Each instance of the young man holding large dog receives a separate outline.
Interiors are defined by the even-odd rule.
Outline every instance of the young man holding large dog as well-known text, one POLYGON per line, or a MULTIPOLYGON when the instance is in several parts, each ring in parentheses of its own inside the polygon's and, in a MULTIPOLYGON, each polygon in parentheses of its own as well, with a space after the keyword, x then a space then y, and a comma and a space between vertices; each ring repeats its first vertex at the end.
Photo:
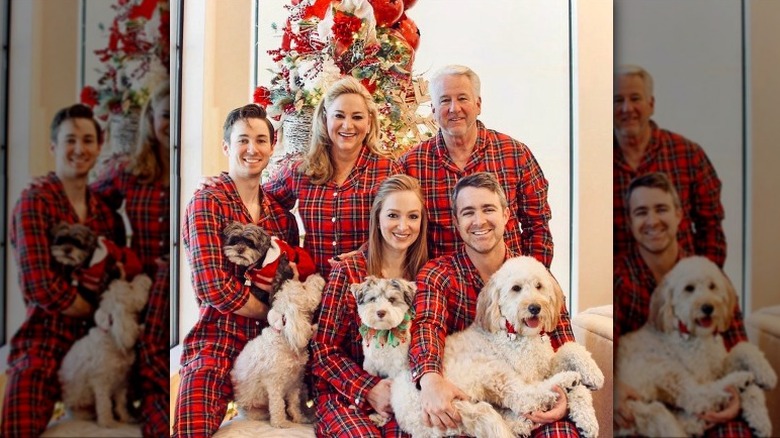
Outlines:
MULTIPOLYGON (((249 285, 234 275, 227 259, 223 254, 223 232, 226 226, 235 221, 257 224, 273 235, 291 243, 298 243, 297 227, 292 217, 278 205, 265 196, 260 186, 261 173, 268 164, 274 145, 274 129, 262 107, 252 104, 232 110, 225 121, 222 148, 229 161, 229 171, 220 175, 218 184, 197 191, 187 206, 182 229, 182 238, 192 273, 193 285, 200 304, 200 315, 198 321, 183 342, 181 381, 174 419, 173 437, 211 437, 219 428, 233 395, 230 373, 235 359, 249 340, 259 335, 266 322, 269 303, 263 303, 251 294, 249 285)), ((256 283, 258 288, 269 290, 270 284, 256 283)))
MULTIPOLYGON (((417 276, 417 292, 414 305, 416 315, 412 327, 412 338, 410 346, 410 364, 413 378, 418 382, 421 389, 425 424, 444 430, 455 426, 462 420, 452 404, 452 400, 468 398, 463 392, 446 379, 441 366, 445 335, 466 329, 475 319, 478 294, 488 280, 508 259, 519 255, 508 248, 504 240, 505 227, 510 218, 507 199, 500 184, 492 173, 479 172, 460 179, 452 191, 451 204, 456 226, 463 242, 455 254, 440 257, 428 262, 417 276)), ((558 401, 550 411, 529 413, 528 418, 538 425, 532 436, 578 436, 576 426, 566 418, 567 406, 565 394, 560 389, 558 401)), ((556 329, 549 334, 553 347, 557 349, 565 342, 574 341, 567 310, 564 305, 561 309, 561 319, 556 329)))
MULTIPOLYGON (((683 216, 681 201, 673 184, 665 173, 656 172, 642 175, 631 181, 625 195, 628 221, 634 241, 629 252, 616 260, 613 289, 615 296, 615 338, 618 343, 620 336, 640 328, 647 321, 651 295, 663 278, 679 260, 690 255, 679 241, 677 232, 683 216)), ((740 409, 739 397, 735 390, 731 392, 735 395, 728 406, 720 412, 708 412, 702 417, 716 427, 710 430, 708 436, 750 436, 750 431, 745 423, 737 419, 740 409)), ((625 427, 633 421, 633 416, 625 403, 628 399, 639 398, 634 390, 618 381, 615 402, 615 421, 619 427, 625 427)), ((722 334, 726 347, 730 348, 740 342, 747 341, 740 310, 737 305, 731 327, 722 334)))
POLYGON ((95 235, 117 240, 124 237, 117 230, 114 214, 87 186, 89 172, 95 164, 104 138, 90 108, 79 104, 58 110, 51 123, 50 149, 55 161, 55 170, 41 179, 39 184, 24 191, 14 209, 10 237, 20 274, 20 284, 27 310, 25 321, 11 339, 0 435, 6 437, 34 437, 42 434, 51 418, 55 403, 61 397, 57 373, 63 358, 75 341, 84 336, 93 324, 92 315, 95 309, 85 297, 100 294, 108 283, 110 266, 101 262, 90 268, 78 268, 70 275, 64 266, 53 262, 51 255, 52 231, 59 222, 85 224, 95 235))

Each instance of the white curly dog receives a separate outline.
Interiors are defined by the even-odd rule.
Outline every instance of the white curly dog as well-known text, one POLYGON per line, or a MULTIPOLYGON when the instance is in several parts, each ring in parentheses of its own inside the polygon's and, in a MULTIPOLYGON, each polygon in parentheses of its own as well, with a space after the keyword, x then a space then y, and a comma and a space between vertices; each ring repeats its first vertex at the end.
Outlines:
POLYGON ((269 420, 272 427, 285 428, 293 426, 287 418, 287 412, 295 424, 307 421, 301 409, 305 392, 303 380, 305 366, 308 360, 308 343, 317 327, 312 324, 313 315, 321 300, 325 280, 318 274, 308 276, 304 283, 294 280, 287 280, 276 294, 268 315, 269 327, 264 328, 260 335, 248 343, 236 359, 231 375, 237 408, 242 415, 253 420, 269 420))
POLYGON ((594 437, 598 435, 598 425, 589 389, 599 389, 605 383, 603 374, 585 348, 574 342, 567 343, 554 352, 546 332, 552 332, 558 324, 564 299, 560 286, 544 266, 534 258, 524 256, 510 259, 493 275, 478 297, 475 321, 468 329, 446 337, 443 365, 443 375, 468 395, 470 400, 453 402, 463 420, 459 429, 444 432, 424 425, 420 396, 408 370, 402 372, 393 380, 391 402, 398 423, 402 429, 416 437, 435 437, 463 434, 480 437, 510 437, 531 435, 532 423, 522 415, 533 411, 550 409, 558 395, 552 388, 557 385, 567 393, 570 417, 585 436, 594 437), (502 416, 494 406, 506 413, 502 416))
POLYGON ((62 386, 62 396, 65 407, 78 419, 91 420, 97 415, 98 426, 111 428, 119 425, 114 416, 114 409, 121 422, 130 422, 132 418, 127 409, 128 374, 135 359, 134 346, 142 330, 138 320, 139 314, 147 302, 152 281, 147 275, 138 275, 130 282, 122 280, 114 280, 100 298, 100 304, 94 315, 96 326, 92 328, 86 336, 76 341, 63 359, 59 372, 59 379, 62 386))
POLYGON ((760 350, 753 344, 741 342, 727 352, 720 334, 730 327, 737 299, 733 286, 719 268, 705 257, 698 256, 681 259, 652 294, 648 321, 643 327, 622 337, 619 341, 617 362, 618 379, 635 389, 642 399, 627 401, 635 420, 634 428, 617 430, 616 435, 631 435, 679 437, 704 434, 706 424, 696 414, 721 410, 729 400, 730 394, 724 389, 730 385, 739 390, 743 418, 757 436, 771 436, 771 425, 762 389, 774 388, 778 378, 760 350))

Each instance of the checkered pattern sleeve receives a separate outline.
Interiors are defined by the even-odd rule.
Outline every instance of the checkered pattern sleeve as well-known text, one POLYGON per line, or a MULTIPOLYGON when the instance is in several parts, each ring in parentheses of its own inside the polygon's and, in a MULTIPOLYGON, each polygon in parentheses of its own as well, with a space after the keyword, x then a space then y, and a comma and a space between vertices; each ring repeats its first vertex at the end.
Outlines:
POLYGON ((684 213, 683 218, 678 228, 678 240, 687 253, 706 256, 722 267, 725 261, 727 247, 722 226, 724 212, 720 199, 721 183, 713 166, 702 148, 684 137, 666 130, 660 129, 653 123, 650 143, 642 161, 636 169, 632 169, 625 160, 617 140, 613 140, 613 252, 616 254, 628 252, 634 241, 630 231, 624 196, 632 179, 641 175, 652 172, 664 172, 670 177, 678 192, 684 213))
POLYGON ((196 193, 187 206, 182 227, 182 239, 186 249, 186 253, 192 273, 192 280, 197 298, 224 313, 233 313, 243 307, 249 299, 250 292, 237 277, 233 276, 222 251, 222 231, 231 219, 224 214, 223 209, 230 209, 232 204, 219 190, 207 188, 196 193))
POLYGON ((729 327, 722 335, 727 350, 729 350, 737 344, 741 342, 748 342, 748 340, 744 324, 742 313, 738 305, 737 305, 734 310, 733 318, 729 327))
MULTIPOLYGON (((412 322, 409 354, 410 364, 413 379, 417 380, 425 374, 432 372, 442 374, 442 366, 441 361, 444 352, 445 338, 448 333, 447 321, 448 317, 447 295, 450 290, 457 289, 452 268, 453 257, 448 256, 429 261, 419 272, 416 280, 417 290, 414 301, 415 316, 412 322)), ((454 295, 458 292, 449 292, 454 295)))
POLYGON ((570 316, 565 303, 564 303, 560 311, 560 319, 554 331, 549 334, 551 343, 554 349, 556 350, 565 343, 575 341, 574 335, 571 326, 570 316))
POLYGON ((324 292, 318 322, 318 328, 312 340, 312 372, 317 379, 315 384, 318 393, 337 392, 359 408, 368 407, 367 394, 381 379, 366 372, 362 367, 363 358, 361 340, 358 330, 360 322, 355 301, 350 289, 351 285, 362 281, 367 274, 365 267, 365 259, 361 253, 344 261, 332 270, 324 292))

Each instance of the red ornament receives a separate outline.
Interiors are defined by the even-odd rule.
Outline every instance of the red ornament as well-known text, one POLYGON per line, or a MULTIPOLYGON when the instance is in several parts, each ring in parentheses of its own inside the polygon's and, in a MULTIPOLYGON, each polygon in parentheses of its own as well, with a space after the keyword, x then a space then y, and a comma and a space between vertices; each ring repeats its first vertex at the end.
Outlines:
POLYGON ((263 86, 258 86, 255 90, 253 94, 253 102, 260 105, 264 107, 269 107, 272 103, 271 98, 271 94, 269 89, 263 86))
POLYGON ((309 18, 316 17, 322 20, 331 4, 331 0, 316 0, 313 4, 307 7, 304 14, 304 18, 309 18))
POLYGON ((402 0, 369 0, 369 2, 372 6, 374 10, 374 14, 378 27, 390 27, 400 18, 403 13, 404 4, 402 0))
POLYGON ((404 6, 404 11, 405 11, 411 8, 417 1, 418 0, 403 0, 404 6))
POLYGON ((99 95, 97 91, 94 87, 90 86, 85 86, 82 90, 80 94, 80 102, 92 108, 93 108, 99 103, 98 98, 99 100, 99 95))
POLYGON ((416 51, 419 45, 420 39, 420 32, 414 21, 404 13, 401 17, 392 27, 394 29, 399 32, 412 48, 416 51))

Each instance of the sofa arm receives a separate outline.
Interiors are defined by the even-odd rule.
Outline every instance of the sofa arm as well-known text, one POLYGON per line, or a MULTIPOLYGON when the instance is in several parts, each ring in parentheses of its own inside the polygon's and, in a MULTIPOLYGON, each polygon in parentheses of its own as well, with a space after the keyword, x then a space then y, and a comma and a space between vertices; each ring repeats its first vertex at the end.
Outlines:
MULTIPOLYGON (((745 317, 745 328, 751 343, 755 344, 765 355, 776 373, 780 374, 780 306, 773 306, 760 309, 745 317)), ((775 435, 780 431, 780 384, 774 389, 765 393, 768 411, 772 422, 772 429, 775 435)))
POLYGON ((603 437, 611 437, 613 433, 613 305, 608 305, 586 309, 573 317, 571 323, 576 340, 590 352, 605 376, 605 383, 603 388, 593 393, 594 406, 599 424, 599 435, 603 437))

